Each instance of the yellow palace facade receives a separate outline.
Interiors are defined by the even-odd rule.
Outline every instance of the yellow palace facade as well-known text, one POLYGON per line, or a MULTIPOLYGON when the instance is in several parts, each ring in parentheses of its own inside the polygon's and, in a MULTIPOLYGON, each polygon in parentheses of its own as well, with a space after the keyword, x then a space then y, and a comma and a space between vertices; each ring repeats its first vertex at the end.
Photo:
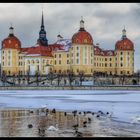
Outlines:
POLYGON ((122 35, 121 39, 116 42, 115 45, 114 50, 105 50, 100 48, 99 44, 94 44, 93 39, 90 33, 85 30, 83 18, 80 22, 80 27, 78 31, 73 35, 71 39, 65 39, 60 35, 56 36, 58 37, 57 41, 53 44, 48 44, 44 23, 44 18, 42 12, 41 29, 40 27, 39 37, 37 41, 36 45, 26 48, 22 46, 20 41, 14 34, 14 28, 12 27, 8 28, 10 29, 9 36, 2 41, 1 56, 1 73, 5 73, 7 75, 19 75, 17 74, 25 75, 27 74, 34 75, 38 72, 39 74, 44 75, 48 74, 51 71, 55 73, 63 73, 67 74, 71 71, 77 75, 82 72, 87 75, 92 75, 96 72, 100 72, 109 74, 114 75, 114 74, 119 75, 132 75, 134 72, 134 45, 131 40, 127 38, 125 29, 122 30, 122 35))

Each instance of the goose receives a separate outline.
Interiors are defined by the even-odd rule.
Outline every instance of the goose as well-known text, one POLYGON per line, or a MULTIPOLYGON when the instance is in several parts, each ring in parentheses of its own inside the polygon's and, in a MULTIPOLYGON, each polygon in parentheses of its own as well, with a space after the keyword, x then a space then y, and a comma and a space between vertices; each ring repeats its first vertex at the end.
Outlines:
POLYGON ((46 130, 49 131, 58 131, 59 129, 58 128, 58 124, 56 124, 56 127, 52 126, 48 126, 50 127, 46 130))

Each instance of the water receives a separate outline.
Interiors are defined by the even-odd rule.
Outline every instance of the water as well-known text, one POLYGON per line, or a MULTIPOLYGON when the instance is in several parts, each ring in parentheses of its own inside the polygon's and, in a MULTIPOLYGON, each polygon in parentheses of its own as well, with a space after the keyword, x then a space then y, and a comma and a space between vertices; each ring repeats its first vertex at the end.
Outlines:
POLYGON ((70 111, 74 109, 76 110, 80 110, 84 111, 85 110, 96 111, 101 110, 105 112, 109 111, 113 113, 113 116, 116 120, 130 123, 131 122, 133 117, 138 116, 140 115, 140 91, 122 91, 118 90, 116 91, 108 90, 110 91, 104 90, 96 90, 98 91, 92 90, 22 90, 8 91, 4 90, 6 91, 0 91, 0 108, 12 107, 31 108, 37 108, 42 106, 45 105, 49 108, 55 108, 59 110, 66 110, 70 111))

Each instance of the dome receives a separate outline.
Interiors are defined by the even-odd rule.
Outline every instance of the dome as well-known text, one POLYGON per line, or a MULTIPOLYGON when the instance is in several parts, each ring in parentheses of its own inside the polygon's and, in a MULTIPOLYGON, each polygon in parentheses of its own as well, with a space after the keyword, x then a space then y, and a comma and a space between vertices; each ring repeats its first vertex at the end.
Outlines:
POLYGON ((77 44, 82 44, 93 45, 93 40, 91 35, 89 35, 91 34, 87 32, 84 28, 84 23, 83 19, 81 19, 80 24, 80 28, 78 32, 73 35, 72 39, 72 43, 77 44))
POLYGON ((11 27, 9 28, 10 30, 9 36, 2 41, 2 49, 8 48, 13 49, 20 49, 21 47, 21 43, 19 39, 15 36, 14 37, 13 30, 15 28, 11 27))
POLYGON ((127 38, 123 39, 119 41, 116 42, 115 47, 116 50, 134 50, 134 45, 132 41, 127 38))
POLYGON ((122 31, 122 39, 116 42, 115 47, 116 50, 134 50, 134 46, 133 42, 129 39, 128 39, 126 35, 126 31, 124 28, 122 31))
POLYGON ((72 43, 77 44, 85 44, 92 45, 93 44, 93 40, 90 34, 86 31, 79 31, 79 32, 74 34, 72 38, 72 43))
POLYGON ((15 49, 20 49, 21 47, 21 43, 17 37, 13 36, 9 37, 3 40, 2 43, 2 49, 8 48, 15 49))

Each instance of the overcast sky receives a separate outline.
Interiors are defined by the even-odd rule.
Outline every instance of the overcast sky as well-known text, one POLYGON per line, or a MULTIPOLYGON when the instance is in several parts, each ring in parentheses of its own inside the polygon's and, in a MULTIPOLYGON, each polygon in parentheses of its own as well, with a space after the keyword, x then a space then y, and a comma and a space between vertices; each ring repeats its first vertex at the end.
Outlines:
POLYGON ((36 40, 38 39, 41 21, 42 8, 43 6, 45 27, 49 44, 54 43, 57 39, 57 35, 60 33, 64 38, 71 39, 73 34, 78 31, 79 27, 79 22, 82 15, 85 22, 85 27, 88 32, 93 36, 94 44, 99 43, 101 48, 108 49, 114 49, 116 41, 120 39, 121 37, 123 27, 125 26, 127 33, 127 37, 132 40, 135 46, 135 71, 140 68, 140 4, 136 3, 77 3, 7 3, 0 3, 0 41, 1 41, 8 36, 10 24, 11 22, 15 30, 15 34, 20 40, 22 44, 22 47, 28 47, 32 46, 36 44, 36 40))

